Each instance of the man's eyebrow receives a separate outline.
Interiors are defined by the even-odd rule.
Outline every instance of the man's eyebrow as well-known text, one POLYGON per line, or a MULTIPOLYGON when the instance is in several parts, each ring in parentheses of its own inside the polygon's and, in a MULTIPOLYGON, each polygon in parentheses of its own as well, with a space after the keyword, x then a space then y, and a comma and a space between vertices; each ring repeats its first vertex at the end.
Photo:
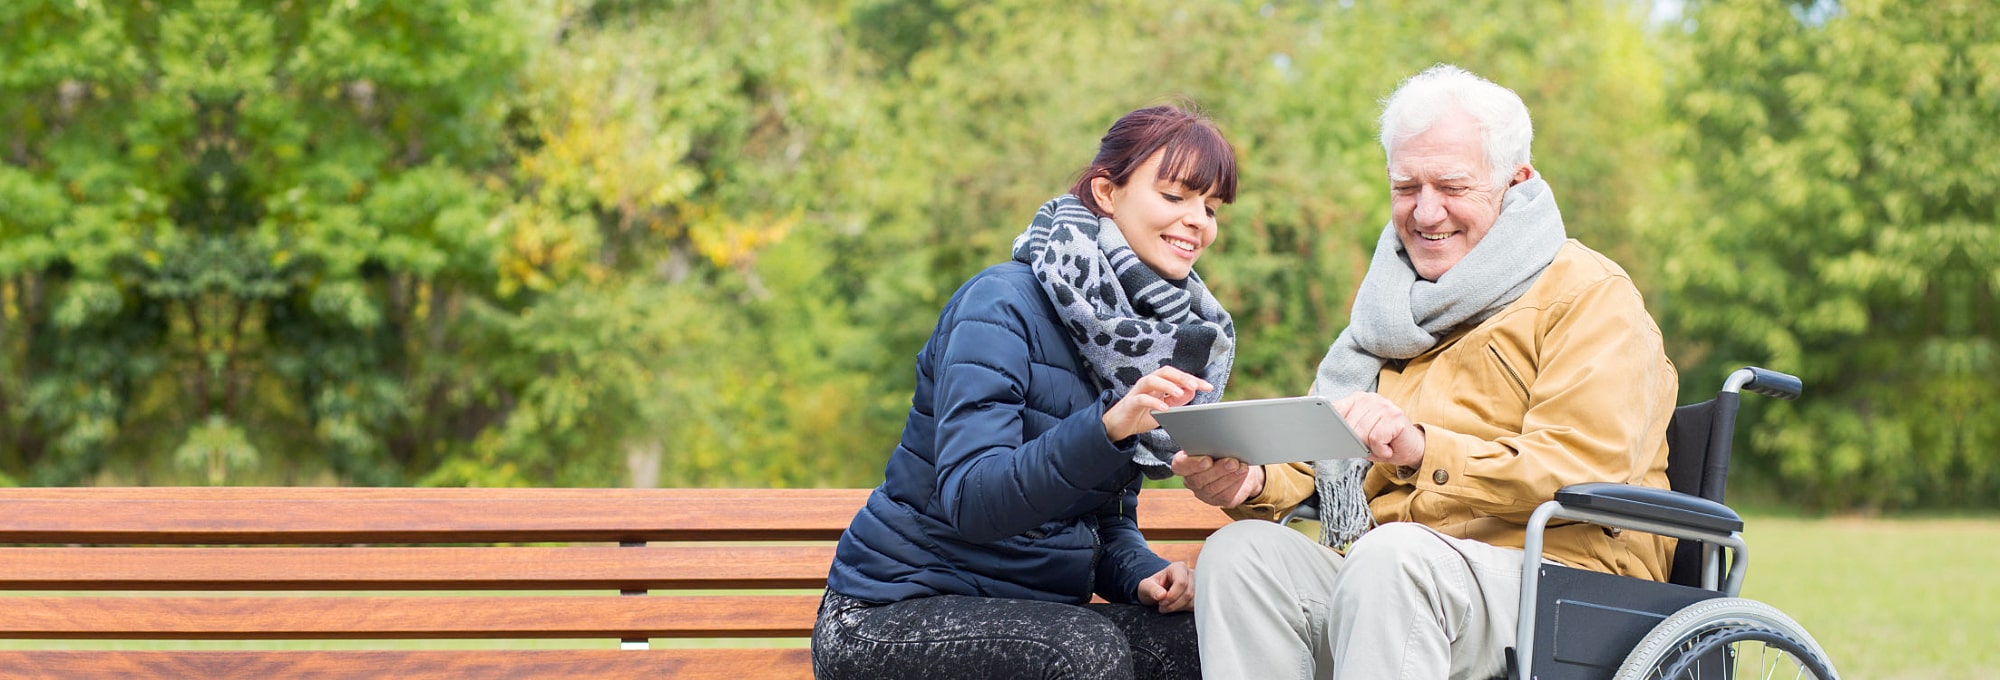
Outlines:
POLYGON ((1409 181, 1414 178, 1409 175, 1400 174, 1395 172, 1391 172, 1387 175, 1392 182, 1400 182, 1409 181))
POLYGON ((1451 181, 1467 179, 1470 177, 1469 172, 1459 172, 1441 176, 1437 179, 1440 181, 1451 181))

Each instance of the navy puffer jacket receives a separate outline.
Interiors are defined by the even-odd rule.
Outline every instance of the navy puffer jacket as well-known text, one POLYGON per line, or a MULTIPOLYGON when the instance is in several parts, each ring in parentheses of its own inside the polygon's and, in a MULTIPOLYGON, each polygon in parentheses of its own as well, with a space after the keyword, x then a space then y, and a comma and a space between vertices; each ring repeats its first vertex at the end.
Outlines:
POLYGON ((829 577, 829 589, 848 596, 880 603, 947 594, 1083 603, 1095 592, 1111 602, 1134 602, 1137 583, 1167 566, 1147 545, 1137 529, 1134 509, 1141 478, 1130 439, 1114 444, 1103 430, 1102 414, 1120 395, 1094 388, 1084 363, 1030 268, 1017 261, 990 267, 964 284, 946 305, 934 333, 917 358, 917 383, 905 430, 887 465, 884 483, 873 492, 839 542, 829 577))

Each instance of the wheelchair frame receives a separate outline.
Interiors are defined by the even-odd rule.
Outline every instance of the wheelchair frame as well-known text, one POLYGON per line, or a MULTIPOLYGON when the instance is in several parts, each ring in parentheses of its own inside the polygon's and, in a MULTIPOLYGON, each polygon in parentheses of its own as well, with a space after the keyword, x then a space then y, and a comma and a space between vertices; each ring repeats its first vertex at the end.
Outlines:
MULTIPOLYGON (((1738 596, 1747 570, 1748 547, 1741 535, 1742 518, 1722 503, 1695 495, 1643 486, 1612 483, 1592 483, 1567 486, 1533 512, 1526 528, 1516 646, 1507 652, 1508 677, 1520 680, 1609 677, 1635 648, 1674 614, 1706 600, 1738 596), (1621 530, 1634 530, 1702 542, 1701 588, 1604 574, 1543 562, 1544 533, 1550 521, 1558 519, 1584 522, 1621 530), (1726 561, 1727 578, 1720 576, 1726 561)), ((1718 394, 1719 422, 1710 426, 1710 443, 1726 446, 1734 428, 1735 400, 1741 389, 1781 399, 1795 399, 1803 388, 1796 377, 1755 367, 1733 371, 1718 394)), ((1703 482, 1702 494, 1721 498, 1722 483, 1720 478, 1703 482)), ((1801 628, 1796 630, 1814 652, 1819 648, 1801 628)), ((1821 652, 1817 660, 1832 668, 1821 652)))

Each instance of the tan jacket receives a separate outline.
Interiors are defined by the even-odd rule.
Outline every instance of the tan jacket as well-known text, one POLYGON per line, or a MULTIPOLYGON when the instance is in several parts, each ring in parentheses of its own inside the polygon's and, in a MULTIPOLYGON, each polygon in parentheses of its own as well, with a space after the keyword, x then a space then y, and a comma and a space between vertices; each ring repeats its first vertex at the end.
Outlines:
MULTIPOLYGON (((1390 361, 1381 372, 1378 392, 1401 407, 1426 431, 1426 452, 1421 468, 1413 471, 1380 464, 1373 466, 1364 486, 1377 522, 1420 522, 1452 535, 1517 549, 1523 545, 1525 523, 1534 509, 1565 485, 1605 480, 1667 488, 1665 429, 1676 402, 1678 376, 1664 353, 1661 334, 1625 271, 1604 256, 1571 239, 1525 295, 1480 325, 1454 332, 1429 351, 1405 362, 1390 361)), ((1570 566, 1664 581, 1672 538, 1557 521, 1545 534, 1545 556, 1570 566)), ((1267 465, 1265 488, 1232 515, 1273 519, 1314 492, 1310 465, 1267 465)))

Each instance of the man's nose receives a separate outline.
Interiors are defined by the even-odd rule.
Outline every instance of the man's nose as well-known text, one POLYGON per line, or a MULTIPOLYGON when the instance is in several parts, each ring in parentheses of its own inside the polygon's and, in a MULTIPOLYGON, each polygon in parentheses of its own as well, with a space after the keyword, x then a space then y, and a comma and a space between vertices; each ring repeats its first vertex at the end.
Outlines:
POLYGON ((1420 226, 1430 226, 1438 224, 1444 220, 1446 212, 1444 208, 1444 196, 1430 187, 1425 187, 1419 190, 1415 209, 1412 215, 1413 220, 1420 226))

